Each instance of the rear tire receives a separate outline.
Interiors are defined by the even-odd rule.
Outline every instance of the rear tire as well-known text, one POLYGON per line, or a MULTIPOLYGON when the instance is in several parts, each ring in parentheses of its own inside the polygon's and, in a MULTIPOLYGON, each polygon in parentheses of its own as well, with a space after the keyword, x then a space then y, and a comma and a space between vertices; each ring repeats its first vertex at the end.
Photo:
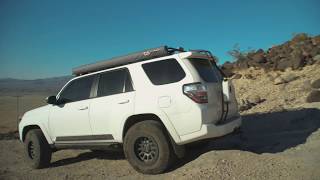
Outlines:
POLYGON ((50 164, 51 159, 52 151, 48 143, 41 130, 39 129, 34 129, 29 131, 26 135, 25 142, 24 140, 25 148, 25 156, 29 165, 33 168, 36 169, 44 168, 49 166, 50 164))
POLYGON ((163 172, 170 166, 173 154, 172 149, 170 145, 170 140, 167 136, 163 127, 159 122, 149 120, 147 121, 143 121, 136 124, 131 127, 126 134, 124 140, 124 152, 126 157, 135 170, 142 173, 149 174, 158 174, 163 172))

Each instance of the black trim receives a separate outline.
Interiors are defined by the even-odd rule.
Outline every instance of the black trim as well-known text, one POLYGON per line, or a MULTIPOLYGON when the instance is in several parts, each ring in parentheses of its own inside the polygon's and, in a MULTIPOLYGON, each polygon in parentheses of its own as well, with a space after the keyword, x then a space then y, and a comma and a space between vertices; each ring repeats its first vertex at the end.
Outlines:
POLYGON ((121 147, 121 145, 120 143, 108 142, 92 142, 88 143, 56 143, 52 145, 53 148, 58 150, 63 149, 109 149, 114 148, 121 147))
POLYGON ((96 135, 80 136, 68 136, 56 137, 56 142, 61 141, 79 141, 96 140, 112 140, 114 139, 112 135, 110 134, 106 134, 104 135, 96 135))
POLYGON ((100 74, 95 74, 96 76, 93 82, 90 94, 90 99, 97 97, 97 93, 98 85, 100 77, 100 74))

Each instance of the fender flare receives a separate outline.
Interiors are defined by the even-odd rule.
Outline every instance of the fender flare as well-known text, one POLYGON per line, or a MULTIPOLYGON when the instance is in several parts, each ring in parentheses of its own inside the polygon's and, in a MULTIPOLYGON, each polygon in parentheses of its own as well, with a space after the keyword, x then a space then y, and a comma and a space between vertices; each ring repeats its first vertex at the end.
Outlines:
MULTIPOLYGON (((121 128, 119 132, 120 132, 121 137, 119 139, 122 143, 123 141, 125 126, 128 120, 133 116, 145 115, 147 114, 156 116, 159 119, 166 129, 168 133, 171 137, 175 143, 177 143, 181 142, 180 136, 178 134, 176 130, 170 121, 165 114, 153 113, 143 113, 139 114, 133 114, 125 119, 121 124, 120 127, 121 128)), ((146 119, 144 120, 149 120, 147 119, 146 119)))
POLYGON ((53 144, 53 142, 49 135, 49 134, 47 130, 44 125, 40 123, 40 124, 31 123, 29 124, 24 124, 22 128, 22 130, 20 134, 20 140, 23 142, 25 138, 27 132, 24 131, 30 131, 28 130, 34 129, 36 129, 32 127, 35 127, 36 127, 40 129, 44 135, 48 143, 49 144, 53 144), (31 129, 28 128, 30 128, 31 126, 31 129))

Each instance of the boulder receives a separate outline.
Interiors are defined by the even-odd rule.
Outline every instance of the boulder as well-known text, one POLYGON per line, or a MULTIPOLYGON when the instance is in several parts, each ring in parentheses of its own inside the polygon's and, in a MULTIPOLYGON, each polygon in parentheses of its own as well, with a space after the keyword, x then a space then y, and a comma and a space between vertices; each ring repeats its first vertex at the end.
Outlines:
POLYGON ((306 102, 310 103, 315 102, 320 102, 320 91, 318 90, 312 90, 314 91, 310 92, 306 99, 306 102))
POLYGON ((250 109, 255 105, 251 103, 247 100, 243 100, 243 98, 240 103, 239 110, 240 112, 245 111, 250 109))
POLYGON ((315 80, 315 81, 311 83, 311 87, 316 89, 320 89, 320 79, 319 79, 315 80))
POLYGON ((320 48, 318 47, 314 47, 310 52, 310 56, 315 57, 313 56, 320 55, 320 48))
POLYGON ((319 54, 315 56, 313 58, 314 61, 320 61, 320 54, 319 54))
POLYGON ((299 57, 293 57, 291 60, 292 68, 295 70, 302 68, 305 64, 305 62, 303 58, 299 57))
POLYGON ((315 61, 312 59, 313 58, 309 56, 305 58, 305 63, 306 65, 310 65, 314 64, 315 61))
POLYGON ((243 76, 240 74, 237 74, 233 75, 232 79, 239 79, 243 76))
POLYGON ((252 56, 252 60, 257 63, 265 63, 266 61, 266 59, 264 55, 264 52, 260 53, 256 53, 256 54, 252 56))
POLYGON ((247 69, 249 66, 247 61, 243 61, 238 63, 238 67, 241 69, 247 69))
POLYGON ((246 79, 249 79, 254 80, 255 78, 250 74, 246 74, 244 75, 246 79))
POLYGON ((290 59, 281 59, 280 61, 276 62, 276 69, 278 70, 282 70, 282 71, 290 67, 292 67, 292 63, 290 59))
POLYGON ((292 64, 292 68, 295 70, 300 68, 304 66, 304 58, 302 50, 298 49, 300 50, 295 50, 291 53, 291 57, 290 59, 292 64))
POLYGON ((278 77, 274 79, 274 83, 272 84, 277 85, 286 83, 286 82, 282 77, 278 77))
POLYGON ((307 80, 303 82, 301 89, 303 91, 307 91, 307 92, 312 90, 311 81, 309 80, 307 80))
POLYGON ((282 78, 286 83, 293 81, 299 78, 299 77, 291 73, 289 74, 283 75, 282 78))
POLYGON ((247 97, 247 101, 248 101, 252 104, 258 104, 262 102, 262 100, 260 96, 256 95, 252 95, 252 96, 247 97))
POLYGON ((228 62, 226 62, 222 65, 222 69, 233 69, 234 68, 234 64, 227 61, 228 62))
POLYGON ((232 70, 228 69, 227 69, 222 69, 223 72, 226 77, 231 77, 236 73, 232 72, 232 70))

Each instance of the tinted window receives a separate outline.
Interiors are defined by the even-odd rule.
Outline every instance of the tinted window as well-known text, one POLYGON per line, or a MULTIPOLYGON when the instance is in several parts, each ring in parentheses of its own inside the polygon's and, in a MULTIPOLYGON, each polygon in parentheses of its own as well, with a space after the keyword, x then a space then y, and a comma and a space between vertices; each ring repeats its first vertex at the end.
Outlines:
POLYGON ((224 76, 223 75, 221 72, 221 69, 215 64, 213 64, 213 68, 217 76, 220 81, 223 81, 224 76))
POLYGON ((59 99, 60 103, 64 103, 78 101, 86 99, 88 99, 90 96, 91 87, 94 79, 94 76, 87 76, 89 77, 85 77, 77 79, 76 79, 69 83, 65 89, 64 87, 64 89, 60 95, 59 99))
POLYGON ((97 95, 100 96, 105 96, 122 93, 124 92, 128 92, 133 90, 129 73, 127 69, 120 69, 122 70, 117 70, 103 73, 100 75, 98 89, 97 95))
POLYGON ((220 73, 215 71, 217 71, 217 68, 212 65, 209 60, 205 59, 191 58, 189 59, 191 63, 195 68, 199 74, 202 79, 207 82, 218 82, 220 81, 217 73, 220 73))
POLYGON ((154 85, 160 85, 172 83, 177 82, 181 80, 185 77, 185 73, 184 71, 178 62, 174 59, 167 59, 169 60, 164 60, 143 64, 142 66, 144 70, 148 77, 154 85))

